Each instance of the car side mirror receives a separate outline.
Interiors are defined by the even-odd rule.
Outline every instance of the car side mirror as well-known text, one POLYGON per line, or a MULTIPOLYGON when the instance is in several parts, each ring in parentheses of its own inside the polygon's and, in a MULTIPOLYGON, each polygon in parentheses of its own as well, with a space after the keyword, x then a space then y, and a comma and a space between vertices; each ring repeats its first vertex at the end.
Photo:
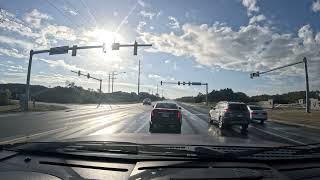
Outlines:
POLYGON ((151 106, 154 108, 154 105, 151 106))
POLYGON ((179 107, 177 108, 181 110, 181 107, 179 107))

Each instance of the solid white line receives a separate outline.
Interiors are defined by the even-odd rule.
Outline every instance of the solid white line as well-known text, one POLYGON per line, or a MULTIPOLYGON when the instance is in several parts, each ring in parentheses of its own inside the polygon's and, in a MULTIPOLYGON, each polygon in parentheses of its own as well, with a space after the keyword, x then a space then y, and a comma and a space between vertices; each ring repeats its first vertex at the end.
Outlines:
POLYGON ((255 130, 261 131, 267 134, 272 134, 270 135, 276 136, 289 141, 302 145, 308 145, 299 141, 294 140, 287 137, 282 136, 278 134, 277 134, 267 131, 261 129, 253 126, 250 127, 257 129, 255 130))

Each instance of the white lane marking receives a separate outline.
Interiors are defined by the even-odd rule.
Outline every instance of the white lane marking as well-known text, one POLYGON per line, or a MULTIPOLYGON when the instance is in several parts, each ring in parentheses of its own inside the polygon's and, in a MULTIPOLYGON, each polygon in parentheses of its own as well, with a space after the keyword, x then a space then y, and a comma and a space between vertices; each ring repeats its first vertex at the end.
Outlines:
POLYGON ((138 133, 139 132, 146 127, 149 123, 149 121, 145 121, 145 123, 136 130, 135 129, 134 133, 138 133))
POLYGON ((3 141, 0 142, 0 144, 6 144, 22 142, 28 140, 30 140, 34 138, 39 138, 39 137, 55 133, 67 129, 67 127, 63 127, 61 128, 55 129, 43 132, 33 134, 29 135, 16 138, 3 141))
POLYGON ((294 140, 290 138, 282 136, 278 134, 267 131, 253 126, 250 126, 253 128, 259 131, 261 131, 267 134, 272 134, 270 135, 277 136, 278 137, 286 140, 289 141, 302 145, 308 145, 299 141, 294 140))

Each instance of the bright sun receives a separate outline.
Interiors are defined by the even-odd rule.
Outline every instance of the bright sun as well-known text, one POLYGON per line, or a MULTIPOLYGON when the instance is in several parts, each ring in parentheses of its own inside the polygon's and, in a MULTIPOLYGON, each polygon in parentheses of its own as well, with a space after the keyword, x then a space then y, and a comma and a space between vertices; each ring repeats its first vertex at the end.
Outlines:
POLYGON ((108 46, 112 46, 110 45, 114 42, 122 42, 123 40, 123 39, 120 34, 103 29, 94 29, 94 30, 89 32, 88 35, 96 41, 100 43, 105 43, 107 47, 108 46))

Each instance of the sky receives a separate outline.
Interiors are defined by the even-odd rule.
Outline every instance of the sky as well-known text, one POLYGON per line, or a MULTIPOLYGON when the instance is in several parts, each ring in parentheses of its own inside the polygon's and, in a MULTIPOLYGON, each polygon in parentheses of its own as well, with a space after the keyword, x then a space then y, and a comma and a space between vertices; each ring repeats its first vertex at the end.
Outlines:
POLYGON ((108 92, 108 74, 113 71, 120 72, 127 72, 115 76, 114 91, 137 92, 138 70, 138 61, 141 60, 141 91, 153 93, 157 92, 157 84, 159 94, 171 98, 186 96, 193 96, 199 93, 205 93, 205 86, 160 85, 160 81, 173 82, 200 82, 209 84, 209 91, 227 88, 231 88, 236 92, 244 92, 250 96, 262 94, 273 94, 304 90, 305 86, 304 66, 301 64, 263 75, 258 78, 250 79, 249 73, 266 70, 299 61, 306 57, 308 61, 310 90, 320 90, 320 0, 163 0, 53 0, 33 0, 27 1, 9 0, 0 0, 0 83, 25 83, 26 79, 29 55, 30 50, 41 50, 59 46, 106 45, 106 54, 101 49, 81 50, 77 51, 77 56, 71 56, 71 52, 59 55, 37 54, 33 56, 31 76, 31 84, 43 85, 48 87, 65 86, 67 81, 72 82, 87 89, 99 89, 99 82, 74 74, 71 70, 87 73, 103 80, 102 92, 108 92), (132 44, 135 40, 139 43, 151 43, 153 47, 143 47, 138 49, 138 56, 133 56, 133 48, 122 48, 118 51, 111 51, 111 43, 132 44))

